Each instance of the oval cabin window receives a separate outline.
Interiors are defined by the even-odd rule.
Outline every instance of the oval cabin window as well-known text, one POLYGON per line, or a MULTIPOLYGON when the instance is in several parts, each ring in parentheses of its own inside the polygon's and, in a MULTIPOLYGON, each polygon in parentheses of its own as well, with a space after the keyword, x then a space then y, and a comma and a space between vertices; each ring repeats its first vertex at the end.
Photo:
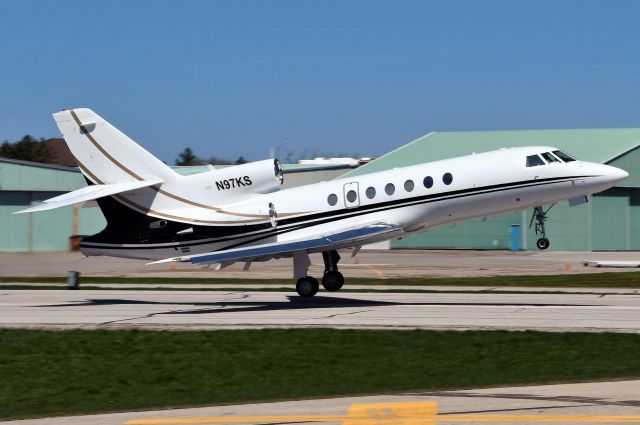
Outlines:
POLYGON ((414 188, 414 182, 411 180, 406 180, 404 184, 404 187, 405 191, 410 192, 412 192, 414 188))
POLYGON ((385 193, 388 195, 393 195, 395 191, 395 186, 391 183, 390 183, 385 186, 385 193))
POLYGON ((375 197, 376 193, 376 191, 374 187, 368 187, 366 190, 366 195, 368 199, 372 199, 375 197))

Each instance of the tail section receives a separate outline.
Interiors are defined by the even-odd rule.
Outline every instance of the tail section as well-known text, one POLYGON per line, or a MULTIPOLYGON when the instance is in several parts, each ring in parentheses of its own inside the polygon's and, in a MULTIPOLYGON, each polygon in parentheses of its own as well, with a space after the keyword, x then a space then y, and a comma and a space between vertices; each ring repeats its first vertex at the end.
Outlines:
POLYGON ((69 148, 75 157, 82 172, 89 180, 96 184, 109 184, 159 179, 166 181, 174 178, 178 175, 169 167, 91 110, 84 108, 56 112, 53 116, 69 148))

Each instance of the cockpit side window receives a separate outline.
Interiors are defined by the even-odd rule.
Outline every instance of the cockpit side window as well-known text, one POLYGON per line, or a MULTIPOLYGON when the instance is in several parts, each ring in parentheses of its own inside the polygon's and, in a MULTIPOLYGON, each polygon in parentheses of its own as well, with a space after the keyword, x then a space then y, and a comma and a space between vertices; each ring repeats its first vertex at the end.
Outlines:
POLYGON ((553 154, 558 157, 565 162, 569 162, 576 161, 576 158, 575 158, 568 154, 560 150, 555 150, 557 151, 553 151, 553 154))
POLYGON ((546 153, 542 153, 543 158, 549 163, 561 163, 561 161, 549 152, 544 152, 546 153))
POLYGON ((529 167, 544 165, 545 165, 545 162, 537 155, 531 155, 526 157, 526 166, 529 167))

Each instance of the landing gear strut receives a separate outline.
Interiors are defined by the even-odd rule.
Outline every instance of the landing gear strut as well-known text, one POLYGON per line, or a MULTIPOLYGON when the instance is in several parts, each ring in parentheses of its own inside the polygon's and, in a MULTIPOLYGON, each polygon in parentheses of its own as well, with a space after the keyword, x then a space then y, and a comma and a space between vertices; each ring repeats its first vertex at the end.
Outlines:
MULTIPOLYGON (((307 275, 308 269, 311 263, 307 251, 297 251, 293 253, 294 273, 294 278, 297 278, 296 289, 297 293, 302 297, 312 297, 319 291, 319 283, 317 279, 307 275)), ((326 252, 322 253, 325 266, 325 270, 322 280, 323 287, 328 291, 337 291, 344 285, 344 277, 338 270, 338 264, 340 257, 336 250, 326 252)))
POLYGON ((322 252, 325 268, 324 274, 322 278, 322 286, 328 291, 336 291, 342 288, 344 281, 344 277, 338 270, 337 262, 338 264, 340 257, 336 250, 331 250, 333 251, 322 252))
POLYGON ((541 206, 535 207, 530 223, 529 228, 531 228, 535 221, 535 226, 534 230, 536 235, 541 235, 541 237, 536 241, 536 245, 539 250, 546 250, 550 246, 550 242, 548 238, 546 238, 545 223, 547 219, 547 214, 549 211, 555 204, 550 205, 545 211, 541 206))

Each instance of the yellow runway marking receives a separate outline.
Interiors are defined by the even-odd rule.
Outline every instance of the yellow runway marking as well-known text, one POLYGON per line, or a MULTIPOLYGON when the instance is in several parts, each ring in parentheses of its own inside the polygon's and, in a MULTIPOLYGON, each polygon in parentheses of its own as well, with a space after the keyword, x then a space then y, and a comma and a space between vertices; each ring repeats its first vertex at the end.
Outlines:
POLYGON ((378 277, 384 279, 385 277, 384 273, 379 270, 375 267, 371 265, 367 264, 361 264, 368 269, 372 270, 378 277))
POLYGON ((350 406, 347 415, 304 415, 282 416, 232 416, 148 419, 130 420, 125 425, 170 425, 203 424, 258 424, 281 423, 326 422, 338 422, 344 425, 435 425, 439 422, 449 422, 544 423, 640 423, 640 415, 634 416, 557 415, 481 414, 438 414, 437 410, 438 406, 436 402, 400 402, 394 403, 355 404, 350 406))

